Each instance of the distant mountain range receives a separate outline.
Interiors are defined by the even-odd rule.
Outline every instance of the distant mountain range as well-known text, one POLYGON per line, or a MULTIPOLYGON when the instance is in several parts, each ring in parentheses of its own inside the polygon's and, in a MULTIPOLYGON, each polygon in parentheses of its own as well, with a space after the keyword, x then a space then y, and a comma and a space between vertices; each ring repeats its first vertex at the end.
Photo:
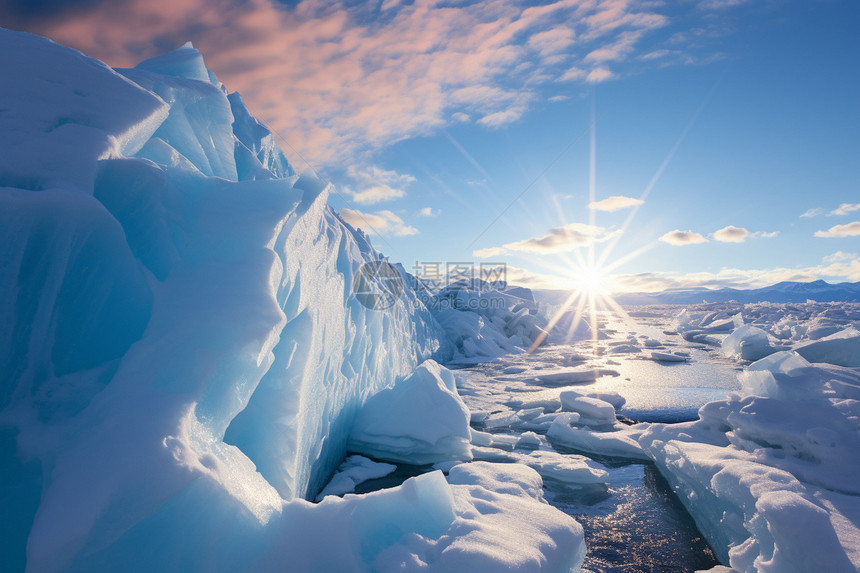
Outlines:
MULTIPOLYGON (((754 289, 738 289, 732 288, 710 289, 702 287, 696 288, 670 289, 664 291, 651 293, 623 293, 612 296, 618 303, 624 305, 668 304, 695 304, 705 302, 722 302, 735 301, 744 303, 763 302, 774 302, 778 303, 815 301, 820 302, 860 302, 860 282, 831 284, 822 280, 810 282, 799 282, 785 281, 770 286, 754 289)), ((542 290, 535 292, 535 297, 551 304, 557 304, 563 301, 568 293, 564 291, 542 290)))

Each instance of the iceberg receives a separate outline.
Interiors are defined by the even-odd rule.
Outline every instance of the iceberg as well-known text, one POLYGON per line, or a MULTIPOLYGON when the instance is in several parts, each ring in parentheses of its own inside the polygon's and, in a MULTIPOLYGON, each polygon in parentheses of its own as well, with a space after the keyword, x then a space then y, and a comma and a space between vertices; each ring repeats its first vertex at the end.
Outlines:
MULTIPOLYGON (((540 476, 528 467, 489 463, 453 465, 471 458, 470 414, 457 394, 454 375, 435 361, 453 358, 458 347, 414 288, 414 278, 388 260, 326 204, 330 186, 312 173, 297 174, 265 125, 251 115, 239 95, 228 93, 191 44, 120 71, 43 38, 0 29, 0 48, 11 56, 0 60, 0 266, 0 510, 3 516, 0 556, 5 569, 34 571, 271 571, 284 569, 328 571, 500 569, 578 571, 586 550, 580 525, 543 501, 540 476), (388 439, 410 440, 408 460, 445 460, 450 476, 436 470, 407 480, 399 486, 363 495, 348 494, 358 482, 390 473, 392 465, 346 454, 350 443, 381 454, 378 444, 388 439), (420 418, 422 401, 432 401, 437 418, 420 418)), ((475 334, 499 338, 506 350, 529 342, 538 323, 507 294, 504 310, 475 334)), ((535 464, 570 479, 586 479, 599 470, 540 459, 535 464)))

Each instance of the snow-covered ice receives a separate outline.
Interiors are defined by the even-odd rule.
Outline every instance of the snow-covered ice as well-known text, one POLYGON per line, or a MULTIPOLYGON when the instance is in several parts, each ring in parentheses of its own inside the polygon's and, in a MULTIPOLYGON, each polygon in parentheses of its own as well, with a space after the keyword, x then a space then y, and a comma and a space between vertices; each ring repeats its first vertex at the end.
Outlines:
POLYGON ((409 377, 392 387, 385 389, 371 397, 360 409, 353 424, 348 443, 349 450, 383 460, 421 465, 453 460, 470 460, 470 414, 457 392, 453 372, 431 360, 424 361, 409 377))

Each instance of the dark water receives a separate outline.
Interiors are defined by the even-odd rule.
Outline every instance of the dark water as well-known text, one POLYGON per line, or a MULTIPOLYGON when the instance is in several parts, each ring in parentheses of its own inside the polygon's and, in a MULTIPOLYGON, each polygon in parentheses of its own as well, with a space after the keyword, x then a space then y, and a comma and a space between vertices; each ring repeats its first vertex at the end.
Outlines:
MULTIPOLYGON (((581 492, 567 490, 563 485, 545 480, 546 501, 578 520, 583 526, 588 550, 583 567, 595 573, 686 572, 707 569, 719 564, 711 548, 698 531, 692 518, 671 490, 670 486, 651 463, 632 462, 597 458, 609 471, 609 490, 601 496, 589 491, 581 492)), ((560 453, 582 453, 559 446, 555 446, 560 453)))

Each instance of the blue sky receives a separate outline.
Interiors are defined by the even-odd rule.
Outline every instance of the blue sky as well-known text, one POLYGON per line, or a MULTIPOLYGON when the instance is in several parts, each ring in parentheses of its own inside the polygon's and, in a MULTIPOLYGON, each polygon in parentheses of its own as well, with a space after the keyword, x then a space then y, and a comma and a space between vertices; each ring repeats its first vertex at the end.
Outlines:
POLYGON ((727 1, 627 2, 620 0, 563 0, 541 3, 487 2, 272 3, 266 0, 204 2, 200 0, 44 3, 37 12, 13 1, 0 11, 2 25, 41 33, 120 67, 192 40, 229 90, 239 90, 253 111, 284 136, 286 150, 299 171, 311 164, 339 188, 330 201, 349 221, 375 235, 375 246, 409 268, 418 262, 507 262, 511 279, 542 286, 566 286, 594 249, 596 261, 613 244, 606 262, 625 259, 613 272, 615 288, 648 291, 673 286, 757 286, 782 280, 860 280, 860 40, 860 4, 854 1, 727 1))

